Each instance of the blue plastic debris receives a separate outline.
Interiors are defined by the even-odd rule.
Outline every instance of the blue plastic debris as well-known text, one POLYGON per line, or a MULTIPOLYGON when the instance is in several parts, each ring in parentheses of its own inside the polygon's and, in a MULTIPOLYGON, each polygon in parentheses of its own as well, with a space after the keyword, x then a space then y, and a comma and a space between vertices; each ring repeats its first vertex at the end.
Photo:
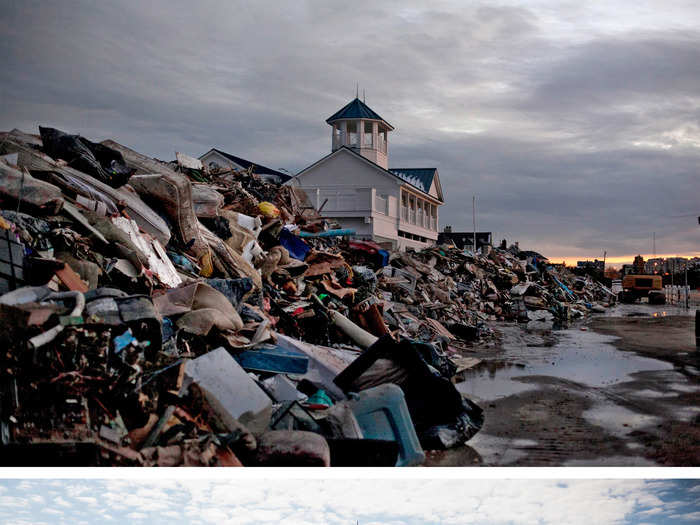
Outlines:
POLYGON ((246 277, 244 278, 231 279, 215 278, 206 279, 206 282, 215 289, 224 294, 229 300, 234 307, 238 309, 239 305, 246 294, 252 290, 253 286, 252 278, 246 277))
POLYGON ((304 404, 313 408, 328 407, 333 406, 333 401, 324 390, 320 389, 316 393, 312 394, 304 404))
POLYGON ((132 335, 131 329, 127 329, 124 333, 114 338, 114 350, 115 354, 119 353, 126 347, 133 343, 137 343, 136 338, 132 335))
POLYGON ((576 297, 574 293, 565 285, 555 277, 552 274, 552 279, 564 290, 568 297, 570 299, 575 301, 576 297))
POLYGON ((168 257, 172 260, 173 264, 189 272, 194 274, 198 274, 199 272, 195 267, 191 261, 186 257, 172 252, 168 252, 168 257))
POLYGON ((297 374, 302 375, 307 373, 309 364, 309 358, 304 354, 287 349, 271 344, 264 344, 254 349, 248 350, 235 354, 234 357, 237 361, 244 369, 257 371, 277 373, 297 374))
POLYGON ((299 234, 299 237, 306 238, 323 238, 327 237, 348 236, 352 236, 356 234, 356 231, 353 229, 335 229, 314 233, 301 231, 299 234))
POLYGON ((287 230, 283 228, 280 233, 279 241, 282 246, 288 250, 290 256, 296 259, 303 261, 311 248, 303 240, 287 230))
POLYGON ((354 400, 349 404, 365 438, 372 439, 395 441, 399 444, 399 457, 395 466, 404 466, 419 465, 425 460, 425 456, 415 431, 413 423, 406 404, 403 391, 395 384, 388 383, 361 391, 359 394, 353 394, 354 400))
POLYGON ((162 342, 164 343, 170 339, 175 336, 175 329, 174 324, 169 317, 162 317, 162 342))

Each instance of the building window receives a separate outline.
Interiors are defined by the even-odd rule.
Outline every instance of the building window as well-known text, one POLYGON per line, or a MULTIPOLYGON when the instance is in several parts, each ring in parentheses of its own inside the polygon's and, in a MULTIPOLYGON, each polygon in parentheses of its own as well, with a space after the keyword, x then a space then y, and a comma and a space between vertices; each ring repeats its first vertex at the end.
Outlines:
POLYGON ((342 133, 340 128, 340 124, 337 123, 333 125, 333 144, 334 148, 339 148, 342 144, 342 133))
POLYGON ((373 123, 371 122, 365 122, 364 125, 364 145, 367 146, 371 147, 373 144, 372 137, 372 133, 373 123))
POLYGON ((356 122, 350 121, 347 124, 348 144, 352 147, 360 146, 359 145, 358 126, 356 122))
POLYGON ((381 130, 378 134, 378 149, 384 153, 388 152, 387 151, 387 131, 385 130, 381 130))
POLYGON ((388 196, 385 194, 381 195, 375 195, 375 210, 380 213, 388 215, 388 196))

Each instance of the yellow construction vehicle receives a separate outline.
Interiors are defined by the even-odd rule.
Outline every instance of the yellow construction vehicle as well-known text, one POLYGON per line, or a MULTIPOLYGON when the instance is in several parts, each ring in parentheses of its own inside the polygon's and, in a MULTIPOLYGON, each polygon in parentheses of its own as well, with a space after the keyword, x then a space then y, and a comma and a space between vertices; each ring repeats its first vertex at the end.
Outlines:
POLYGON ((623 290, 620 293, 620 301, 624 303, 632 303, 647 296, 649 304, 665 304, 666 300, 662 282, 662 277, 659 275, 625 275, 622 280, 622 286, 623 290))

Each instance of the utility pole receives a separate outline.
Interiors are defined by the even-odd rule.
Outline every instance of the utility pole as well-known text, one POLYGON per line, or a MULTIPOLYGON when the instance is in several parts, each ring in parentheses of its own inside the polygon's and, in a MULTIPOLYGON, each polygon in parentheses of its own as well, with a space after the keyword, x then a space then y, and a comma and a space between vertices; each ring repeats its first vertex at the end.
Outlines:
POLYGON ((656 258, 656 251, 655 236, 655 232, 653 232, 653 257, 656 258))
POLYGON ((688 309, 689 307, 689 293, 687 277, 687 261, 684 265, 684 274, 685 304, 685 308, 688 309))
POLYGON ((476 230, 475 199, 475 194, 473 197, 473 251, 475 255, 476 253, 477 248, 476 243, 476 230))
POLYGON ((607 251, 605 250, 604 249, 603 264, 603 274, 601 277, 603 280, 605 277, 605 268, 607 251))
MULTIPOLYGON (((671 284, 673 290, 674 283, 675 265, 675 258, 673 261, 671 272, 671 284)), ((668 268, 668 262, 666 258, 666 265, 668 268)))

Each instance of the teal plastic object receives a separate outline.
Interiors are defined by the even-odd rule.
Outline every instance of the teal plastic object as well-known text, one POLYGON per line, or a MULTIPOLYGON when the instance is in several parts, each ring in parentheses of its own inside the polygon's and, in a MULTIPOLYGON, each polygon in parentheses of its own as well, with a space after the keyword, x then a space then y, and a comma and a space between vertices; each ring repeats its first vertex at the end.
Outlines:
POLYGON ((396 466, 412 466, 422 464, 425 459, 425 455, 420 444, 405 401, 404 393, 396 384, 383 384, 352 395, 353 399, 351 406, 352 410, 365 438, 394 441, 399 444, 399 455, 396 466))
POLYGON ((325 391, 321 389, 307 399, 305 403, 307 405, 317 405, 321 406, 330 407, 334 404, 332 400, 325 391))

